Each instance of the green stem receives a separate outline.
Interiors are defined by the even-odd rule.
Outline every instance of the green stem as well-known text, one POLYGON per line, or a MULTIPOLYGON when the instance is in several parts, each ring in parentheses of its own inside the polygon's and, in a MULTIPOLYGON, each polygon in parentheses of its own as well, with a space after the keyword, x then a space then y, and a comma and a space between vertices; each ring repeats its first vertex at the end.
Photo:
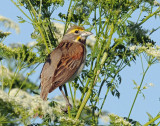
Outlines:
MULTIPOLYGON (((139 15, 136 23, 138 23, 139 20, 143 11, 143 7, 142 7, 141 11, 139 15)), ((145 6, 145 2, 144 5, 143 6, 145 6)))
POLYGON ((38 24, 37 26, 39 31, 44 41, 48 54, 50 53, 50 51, 48 47, 47 40, 46 42, 45 36, 42 31, 42 30, 38 24))
POLYGON ((84 89, 84 85, 83 82, 79 76, 78 77, 78 78, 80 82, 84 89))
POLYGON ((144 80, 144 78, 150 66, 150 64, 148 64, 148 66, 144 73, 143 72, 143 76, 139 87, 138 88, 137 92, 131 107, 127 120, 129 120, 132 110, 134 106, 136 100, 139 93, 144 80))
POLYGON ((73 107, 75 107, 75 105, 73 95, 70 83, 69 81, 69 87, 70 91, 73 104, 73 107))
POLYGON ((27 72, 27 77, 26 75, 25 79, 18 90, 15 95, 15 97, 23 86, 25 82, 26 82, 28 78, 31 74, 32 73, 33 73, 36 68, 40 65, 40 63, 38 64, 33 68, 29 74, 27 72))
POLYGON ((92 92, 92 91, 93 90, 89 89, 84 100, 83 101, 79 109, 75 118, 75 119, 79 119, 80 116, 82 111, 88 100, 92 92))
MULTIPOLYGON (((92 81, 91 85, 82 103, 77 113, 76 118, 77 119, 80 117, 81 113, 87 102, 92 92, 93 87, 96 82, 97 78, 100 73, 100 70, 105 62, 107 57, 108 57, 108 53, 106 52, 105 51, 101 60, 100 65, 101 66, 98 71, 98 67, 95 68, 95 74, 93 78, 94 81, 92 81)), ((108 50, 110 46, 112 37, 114 32, 114 25, 112 22, 110 34, 109 36, 109 40, 108 38, 106 49, 108 50)), ((101 55, 99 54, 97 58, 97 63, 99 63, 101 55)))
MULTIPOLYGON (((47 49, 48 55, 50 53, 50 50, 49 51, 48 45, 45 36, 40 26, 41 23, 44 23, 40 20, 41 19, 40 16, 39 17, 38 21, 37 21, 37 16, 36 15, 38 15, 35 9, 34 8, 31 3, 30 0, 28 0, 28 2, 29 3, 32 10, 32 12, 34 16, 35 21, 33 22, 38 27, 38 29, 44 41, 45 44, 46 45, 46 49, 47 49)), ((42 25, 43 26, 43 24, 42 25)), ((40 15, 40 14, 39 14, 40 15)))
POLYGON ((109 92, 109 89, 111 88, 108 88, 103 101, 99 111, 98 114, 98 118, 101 113, 103 107, 106 99, 109 92))
POLYGON ((94 23, 96 30, 95 29, 96 32, 96 36, 97 34, 97 28, 96 17, 97 13, 96 15, 97 11, 96 13, 96 6, 95 8, 94 15, 95 23, 94 21, 95 25, 94 23))
POLYGON ((84 88, 83 87, 84 91, 82 93, 78 107, 79 106, 80 106, 83 100, 85 94, 88 88, 87 88, 89 84, 90 80, 91 79, 88 79, 86 84, 84 88))
POLYGON ((68 114, 69 118, 73 118, 72 117, 70 109, 70 106, 68 106, 68 114))
POLYGON ((121 19, 122 19, 122 22, 121 22, 116 25, 124 24, 126 21, 131 15, 138 7, 141 3, 142 1, 143 0, 139 0, 136 6, 135 6, 128 11, 128 13, 127 13, 124 15, 123 15, 121 19))
POLYGON ((32 17, 32 13, 33 13, 34 17, 35 18, 35 21, 30 18, 13 0, 10 1, 32 22, 38 27, 38 29, 43 39, 46 46, 48 53, 50 53, 50 51, 48 47, 45 37, 39 25, 40 24, 40 14, 39 14, 39 18, 37 23, 37 18, 36 15, 38 15, 31 3, 30 0, 28 0, 28 3, 29 3, 32 10, 32 13, 30 13, 32 17), (35 22, 36 21, 36 22, 35 22))
POLYGON ((35 15, 38 15, 31 3, 30 0, 28 0, 28 4, 29 3, 32 10, 32 12, 36 21, 37 21, 37 16, 35 15))
POLYGON ((158 126, 160 125, 160 121, 155 125, 158 126))
MULTIPOLYGON (((53 40, 57 40, 55 33, 52 31, 52 25, 50 19, 48 19, 49 24, 48 27, 50 34, 51 32, 51 36, 52 38, 51 39, 53 40)), ((56 41, 53 43, 53 46, 56 47, 56 41)))
POLYGON ((151 19, 149 18, 160 12, 160 6, 155 12, 150 14, 147 16, 146 17, 146 18, 142 20, 143 21, 138 24, 140 26, 141 25, 149 19, 151 19))
MULTIPOLYGON (((84 97, 85 94, 87 90, 88 84, 89 86, 90 78, 88 78, 87 82, 84 88, 84 91, 82 93, 78 107, 79 106, 80 106, 84 97)), ((95 50, 96 50, 97 45, 99 40, 99 36, 98 39, 97 39, 95 44, 93 48, 93 53, 90 54, 93 55, 95 50)), ((96 8, 95 6, 94 16, 95 20, 96 34, 97 36, 97 31, 96 18, 96 8)), ((90 71, 92 71, 93 63, 94 63, 92 58, 91 64, 90 71)), ((93 56, 92 55, 92 57, 93 57, 93 56)))
POLYGON ((144 74, 144 66, 142 60, 142 56, 140 54, 141 63, 143 72, 144 74))
MULTIPOLYGON (((100 86, 97 97, 99 97, 103 86, 106 81, 106 77, 105 80, 104 78, 100 86)), ((95 104, 95 106, 97 102, 96 100, 95 104)))
POLYGON ((39 21, 41 18, 40 19, 41 15, 41 10, 42 4, 42 0, 40 0, 40 5, 39 9, 40 7, 38 17, 38 23, 39 21))
POLYGON ((76 88, 74 86, 74 97, 73 102, 74 100, 74 106, 76 102, 76 88))
POLYGON ((114 32, 114 23, 111 24, 111 29, 110 33, 107 44, 106 45, 106 49, 108 50, 110 46, 112 37, 114 32))
POLYGON ((71 3, 72 5, 72 0, 70 0, 70 2, 67 14, 67 18, 64 31, 63 35, 63 37, 66 32, 68 25, 69 20, 70 22, 71 17, 72 16, 68 17, 70 13, 71 3))
MULTIPOLYGON (((99 2, 99 33, 100 33, 100 30, 102 26, 102 23, 101 23, 101 13, 102 13, 101 11, 102 11, 102 9, 100 4, 100 2, 99 2)), ((99 0, 98 0, 99 1, 99 0)))
POLYGON ((24 14, 32 23, 33 21, 21 8, 16 4, 17 3, 12 0, 10 1, 24 14))
MULTIPOLYGON (((126 65, 122 66, 124 67, 119 67, 118 70, 117 70, 115 75, 112 79, 110 83, 113 83, 114 80, 117 75, 126 65)), ((98 113, 98 117, 99 115, 100 114, 103 107, 103 106, 108 94, 109 88, 108 88, 105 96, 103 102, 101 106, 101 108, 98 113)), ((98 98, 99 96, 103 85, 103 81, 102 83, 99 90, 98 94, 98 98)), ((126 49, 124 56, 123 54, 123 58, 124 57, 127 51, 126 49)), ((129 62, 132 61, 133 58, 131 58, 129 62)), ((120 64, 124 64, 123 63, 123 62, 122 60, 120 64)), ((95 104, 95 106, 97 102, 96 100, 95 104)), ((117 63, 118 65, 118 62, 117 63)), ((120 66, 121 66, 122 65, 120 65, 120 66)), ((106 78, 106 80, 107 80, 107 79, 106 78)))
POLYGON ((1 72, 2 76, 1 74, 2 80, 1 79, 2 83, 1 81, 2 86, 2 90, 4 90, 4 83, 3 74, 4 74, 2 62, 1 60, 1 68, 2 74, 1 72))
POLYGON ((52 45, 47 31, 43 23, 42 24, 43 28, 45 32, 47 38, 51 49, 52 49, 52 45))
POLYGON ((19 59, 18 62, 17 67, 14 73, 13 78, 11 82, 10 87, 8 94, 9 95, 12 88, 14 82, 17 75, 21 69, 23 67, 19 66, 21 65, 21 63, 19 59))
MULTIPOLYGON (((147 126, 154 122, 155 121, 160 118, 160 115, 159 115, 154 118, 150 120, 150 121, 143 125, 143 126, 147 126)), ((157 124, 157 126, 158 126, 158 125, 157 124)))
POLYGON ((61 22, 66 23, 66 21, 61 20, 53 18, 50 19, 61 22))

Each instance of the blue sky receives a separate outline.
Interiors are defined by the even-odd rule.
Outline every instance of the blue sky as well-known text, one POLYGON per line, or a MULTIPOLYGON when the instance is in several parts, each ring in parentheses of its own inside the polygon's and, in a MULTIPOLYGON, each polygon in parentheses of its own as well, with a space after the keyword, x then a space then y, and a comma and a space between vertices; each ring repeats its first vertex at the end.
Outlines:
MULTIPOLYGON (((103 109, 108 111, 108 112, 116 114, 122 117, 127 117, 134 98, 137 90, 133 89, 135 86, 132 80, 134 80, 139 84, 141 80, 142 76, 142 69, 141 65, 140 58, 138 58, 136 63, 132 63, 131 67, 126 67, 121 73, 122 78, 122 82, 120 86, 119 85, 119 90, 121 94, 120 99, 118 99, 110 94, 109 94, 105 104, 103 109)), ((154 87, 150 87, 142 92, 145 94, 145 100, 142 95, 139 95, 137 99, 131 115, 131 118, 138 121, 143 124, 147 122, 148 121, 148 117, 146 113, 147 112, 149 112, 154 118, 160 111, 160 63, 153 65, 149 70, 145 78, 143 85, 151 83, 155 84, 154 85, 154 87)), ((27 23, 22 23, 24 24, 19 24, 21 30, 20 34, 16 34, 14 30, 9 30, 13 33, 8 37, 6 39, 3 44, 9 45, 7 44, 18 42, 22 43, 26 43, 32 41, 33 41, 29 35, 33 32, 33 28, 31 24, 27 23)), ((1 0, 0 9, 0 15, 7 17, 18 23, 18 19, 17 16, 25 17, 24 16, 16 7, 15 7, 11 1, 7 0, 1 0)), ((152 18, 147 21, 148 22, 142 25, 147 29, 151 29, 160 26, 160 19, 158 16, 157 19, 152 18)), ((151 38, 158 43, 156 44, 160 46, 160 30, 159 30, 152 34, 151 38)), ((38 67, 36 77, 32 77, 31 79, 36 80, 36 79, 39 75, 43 64, 42 64, 38 67)), ((58 95, 62 95, 61 94, 57 88, 50 96, 53 97, 58 94, 58 95)), ((66 12, 67 10, 68 4, 66 4, 61 10, 62 12, 66 12)), ((135 14, 134 12, 133 19, 133 20, 138 18, 137 17, 136 12, 135 14)), ((59 11, 56 11, 55 15, 57 15, 59 11)), ((143 66, 146 67, 147 63, 143 66)), ((2 28, 0 25, 0 29, 2 28)), ((144 63, 146 62, 144 59, 144 63)))

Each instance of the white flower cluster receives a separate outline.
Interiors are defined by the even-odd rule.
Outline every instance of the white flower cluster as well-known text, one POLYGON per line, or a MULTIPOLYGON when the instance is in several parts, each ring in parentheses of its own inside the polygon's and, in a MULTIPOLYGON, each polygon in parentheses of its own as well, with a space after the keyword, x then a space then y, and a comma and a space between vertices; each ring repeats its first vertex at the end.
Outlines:
POLYGON ((135 46, 131 46, 129 49, 132 51, 135 51, 137 47, 138 46, 133 45, 135 46))
POLYGON ((0 38, 2 38, 7 36, 11 34, 11 32, 4 32, 0 30, 0 38))
POLYGON ((3 24, 6 28, 10 28, 15 29, 15 30, 18 34, 20 31, 19 25, 13 21, 8 18, 5 17, 0 15, 0 24, 2 24, 3 22, 3 24))
POLYGON ((10 47, 8 47, 2 43, 0 43, 0 47, 3 51, 3 49, 8 52, 17 53, 17 50, 13 49, 10 47))
POLYGON ((94 35, 89 36, 89 39, 86 40, 86 44, 91 47, 93 47, 96 41, 96 39, 94 35))
POLYGON ((1 98, 4 102, 8 102, 16 106, 16 105, 19 106, 23 107, 23 109, 27 112, 30 117, 36 116, 35 115, 39 110, 41 110, 39 111, 43 114, 44 118, 46 115, 49 115, 52 121, 56 118, 55 117, 53 113, 53 111, 57 111, 61 112, 61 109, 58 110, 56 107, 56 109, 49 106, 48 103, 50 102, 46 101, 43 101, 38 95, 36 96, 32 96, 26 92, 21 90, 17 89, 12 89, 9 95, 5 92, 1 90, 0 91, 0 100, 1 98), (19 93, 16 95, 17 91, 19 93), (19 92, 18 91, 19 90, 19 92))
MULTIPOLYGON (((54 101, 55 101, 62 106, 66 106, 66 101, 65 103, 63 95, 60 95, 56 96, 52 98, 53 100, 54 101)), ((76 99, 75 102, 75 104, 77 107, 80 101, 76 99)), ((68 97, 69 100, 72 105, 73 103, 71 97, 68 97)))
POLYGON ((128 48, 132 51, 136 51, 135 50, 139 51, 139 53, 144 52, 149 56, 153 56, 151 57, 155 58, 160 61, 160 46, 158 46, 152 47, 151 45, 143 46, 134 46, 136 45, 130 47, 128 48))
POLYGON ((36 45, 36 41, 30 41, 32 42, 28 42, 27 45, 28 47, 32 47, 36 45))
POLYGON ((13 74, 9 69, 2 65, 0 65, 0 79, 4 77, 10 78, 13 74))
POLYGON ((144 84, 146 85, 142 88, 144 89, 148 89, 150 87, 154 87, 154 84, 152 83, 148 83, 150 84, 144 84))
POLYGON ((109 114, 110 120, 112 121, 109 121, 118 126, 119 125, 127 126, 131 126, 131 123, 130 123, 122 118, 123 117, 119 117, 118 115, 113 114, 109 114))
POLYGON ((107 115, 100 115, 100 118, 104 123, 108 123, 109 121, 109 116, 107 115))
POLYGON ((65 25, 60 23, 54 22, 53 23, 56 28, 55 35, 58 40, 59 43, 62 39, 65 26, 65 25))
POLYGON ((154 87, 154 84, 153 83, 149 83, 149 86, 154 87))
POLYGON ((59 118, 60 123, 61 122, 66 122, 64 123, 69 124, 82 126, 86 125, 82 122, 80 120, 67 117, 66 117, 63 116, 59 118))

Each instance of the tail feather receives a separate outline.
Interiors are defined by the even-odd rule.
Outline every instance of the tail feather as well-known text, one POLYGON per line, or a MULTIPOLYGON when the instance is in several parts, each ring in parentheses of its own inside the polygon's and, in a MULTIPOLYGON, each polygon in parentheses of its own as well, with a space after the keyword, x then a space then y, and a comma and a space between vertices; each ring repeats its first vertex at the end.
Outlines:
POLYGON ((58 87, 59 87, 59 85, 55 83, 52 83, 52 85, 49 90, 49 94, 50 93, 58 87))
POLYGON ((43 100, 47 100, 48 93, 50 93, 58 87, 59 87, 58 83, 56 86, 55 83, 51 85, 52 84, 45 83, 41 83, 41 91, 40 96, 43 100))
POLYGON ((48 92, 49 94, 48 89, 48 88, 43 86, 42 88, 41 86, 41 91, 40 96, 42 99, 46 101, 47 100, 48 92))

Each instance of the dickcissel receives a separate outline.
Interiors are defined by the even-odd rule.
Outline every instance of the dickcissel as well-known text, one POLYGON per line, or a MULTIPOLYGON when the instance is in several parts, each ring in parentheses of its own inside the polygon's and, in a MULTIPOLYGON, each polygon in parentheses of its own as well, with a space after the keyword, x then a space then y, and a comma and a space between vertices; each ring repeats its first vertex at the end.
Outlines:
POLYGON ((91 32, 87 32, 83 27, 77 26, 72 26, 72 27, 68 29, 68 30, 62 39, 62 40, 58 46, 50 53, 42 69, 40 77, 41 77, 41 91, 40 95, 43 100, 47 100, 48 93, 52 92, 54 90, 58 87, 62 93, 67 103, 67 105, 70 105, 69 101, 65 95, 62 89, 62 86, 67 82, 72 80, 81 72, 83 68, 85 63, 86 53, 86 40, 88 36, 92 34, 91 32))

